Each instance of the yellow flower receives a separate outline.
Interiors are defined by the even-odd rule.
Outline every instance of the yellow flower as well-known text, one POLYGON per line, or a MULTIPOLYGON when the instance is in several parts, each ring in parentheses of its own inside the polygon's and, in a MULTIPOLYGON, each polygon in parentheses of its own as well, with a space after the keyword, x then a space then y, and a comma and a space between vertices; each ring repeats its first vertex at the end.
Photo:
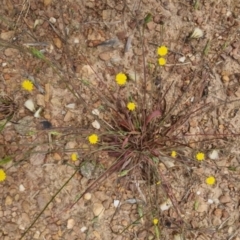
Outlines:
POLYGON ((129 102, 127 105, 128 110, 133 111, 135 110, 136 106, 137 105, 133 102, 129 102))
POLYGON ((210 176, 206 178, 206 181, 205 179, 206 184, 210 185, 214 185, 216 181, 216 180, 214 176, 210 176))
POLYGON ((178 157, 177 156, 177 152, 176 151, 172 151, 171 153, 171 157, 174 158, 178 157))
POLYGON ((116 80, 117 84, 121 86, 125 85, 127 80, 127 76, 123 73, 118 73, 116 76, 116 80))
POLYGON ((88 137, 88 141, 92 144, 96 144, 98 141, 99 140, 97 135, 95 134, 93 134, 88 137))
POLYGON ((71 160, 73 161, 75 161, 79 158, 78 157, 77 153, 72 153, 71 156, 71 160))
POLYGON ((4 170, 2 169, 0 169, 0 182, 4 181, 6 178, 6 174, 4 170))
POLYGON ((166 63, 166 59, 162 57, 161 56, 158 60, 158 62, 160 66, 164 66, 166 63))
POLYGON ((34 90, 33 89, 33 84, 30 80, 26 79, 22 82, 22 86, 25 90, 30 91, 34 90))
POLYGON ((202 152, 197 152, 195 155, 196 160, 201 161, 203 161, 205 158, 205 154, 202 152))
POLYGON ((159 221, 157 218, 154 218, 152 222, 153 222, 154 225, 157 225, 159 221))
POLYGON ((167 55, 168 51, 168 48, 165 46, 161 46, 159 47, 158 47, 157 51, 158 55, 163 56, 167 55))

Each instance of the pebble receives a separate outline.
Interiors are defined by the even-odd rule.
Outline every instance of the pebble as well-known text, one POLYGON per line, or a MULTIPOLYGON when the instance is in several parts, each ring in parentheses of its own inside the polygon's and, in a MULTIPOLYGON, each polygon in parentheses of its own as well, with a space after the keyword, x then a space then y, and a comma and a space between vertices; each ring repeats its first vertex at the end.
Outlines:
POLYGON ((106 61, 110 60, 111 56, 111 52, 110 51, 107 51, 103 52, 99 54, 99 58, 104 61, 106 61))
POLYGON ((73 219, 68 219, 67 225, 67 229, 72 229, 73 228, 75 224, 75 220, 73 219))
POLYGON ((92 196, 91 193, 87 193, 84 195, 84 199, 88 201, 89 200, 90 200, 92 196))
POLYGON ((8 57, 15 56, 20 52, 16 49, 12 48, 7 48, 4 52, 5 56, 8 57))
POLYGON ((5 205, 8 206, 12 204, 13 200, 10 196, 7 196, 5 200, 5 205))
POLYGON ((25 191, 25 187, 21 184, 19 186, 19 191, 21 192, 25 191))
POLYGON ((104 208, 102 204, 100 203, 94 203, 93 208, 93 212, 95 216, 102 217, 103 214, 105 209, 104 208))
POLYGON ((10 40, 12 37, 13 39, 13 37, 15 33, 15 31, 8 31, 6 32, 2 32, 0 36, 1 39, 6 40, 10 40))
POLYGON ((66 115, 64 117, 64 122, 69 122, 73 117, 73 115, 71 111, 67 111, 66 115))
POLYGON ((222 214, 222 209, 218 208, 214 210, 214 215, 219 218, 221 218, 222 214))
POLYGON ((219 201, 224 204, 227 203, 231 202, 231 198, 227 195, 222 195, 221 197, 220 195, 219 201))
POLYGON ((37 105, 44 107, 45 107, 45 96, 41 94, 37 94, 36 96, 37 100, 37 105))

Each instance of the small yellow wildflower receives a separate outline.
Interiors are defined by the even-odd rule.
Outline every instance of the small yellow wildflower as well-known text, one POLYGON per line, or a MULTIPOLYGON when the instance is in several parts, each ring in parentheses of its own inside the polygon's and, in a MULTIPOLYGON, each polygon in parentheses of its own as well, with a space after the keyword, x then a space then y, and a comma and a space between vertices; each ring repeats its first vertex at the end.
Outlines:
POLYGON ((157 218, 154 218, 152 222, 153 222, 154 225, 157 225, 159 221, 157 218))
POLYGON ((158 62, 160 66, 164 66, 166 63, 166 59, 162 57, 161 56, 158 60, 158 62))
POLYGON ((98 141, 99 140, 97 135, 95 134, 93 134, 88 137, 88 141, 92 144, 96 144, 98 141))
POLYGON ((0 169, 0 182, 4 181, 6 178, 6 174, 4 170, 2 169, 0 169))
POLYGON ((214 176, 210 176, 206 178, 206 181, 205 179, 206 184, 210 185, 214 185, 216 181, 216 180, 214 176))
POLYGON ((177 156, 177 152, 176 151, 172 151, 171 153, 171 157, 176 158, 177 156))
POLYGON ((137 105, 133 102, 129 102, 127 105, 128 110, 133 111, 135 110, 136 106, 137 105))
POLYGON ((73 161, 75 161, 79 158, 78 157, 77 153, 72 153, 71 156, 71 160, 73 161))
POLYGON ((121 86, 125 85, 127 80, 127 76, 123 73, 118 73, 116 76, 116 80, 117 84, 121 86))
POLYGON ((33 89, 33 84, 30 80, 26 79, 22 82, 22 86, 25 90, 30 91, 34 90, 33 89))
POLYGON ((167 55, 168 51, 168 48, 165 46, 161 46, 159 47, 158 47, 157 51, 158 55, 163 56, 167 55))
POLYGON ((201 161, 203 161, 205 158, 205 154, 202 152, 197 152, 195 156, 196 160, 201 161))

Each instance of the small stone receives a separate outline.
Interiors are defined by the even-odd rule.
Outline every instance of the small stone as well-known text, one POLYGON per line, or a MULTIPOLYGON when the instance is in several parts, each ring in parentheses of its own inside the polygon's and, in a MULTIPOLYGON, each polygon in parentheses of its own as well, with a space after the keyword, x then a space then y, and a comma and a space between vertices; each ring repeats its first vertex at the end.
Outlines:
POLYGON ((104 61, 108 61, 111 57, 111 52, 110 51, 106 51, 104 52, 103 52, 99 54, 99 58, 104 61))
POLYGON ((13 38, 15 32, 13 31, 9 31, 5 32, 2 32, 0 36, 1 39, 6 40, 11 40, 9 39, 13 38))
POLYGON ((219 201, 224 204, 227 203, 231 202, 231 198, 227 195, 222 195, 221 197, 220 195, 219 201))
POLYGON ((226 83, 228 83, 230 80, 229 76, 225 75, 222 76, 222 81, 226 83))
POLYGON ((104 208, 102 204, 100 203, 95 203, 93 206, 93 211, 94 215, 100 218, 100 216, 101 218, 103 214, 105 209, 104 208))
POLYGON ((55 19, 57 18, 52 17, 49 19, 50 22, 54 24, 54 22, 55 24, 57 20, 55 19))
POLYGON ((12 204, 13 200, 10 196, 7 196, 5 200, 5 205, 8 206, 12 204))
POLYGON ((44 95, 40 94, 38 94, 36 95, 37 101, 37 105, 44 107, 45 107, 45 99, 44 95))
POLYGON ((5 56, 9 57, 14 56, 15 56, 20 52, 16 49, 12 48, 7 48, 4 52, 5 56))
POLYGON ((67 229, 72 229, 73 228, 75 224, 75 220, 73 219, 68 219, 67 225, 67 229))
POLYGON ((54 160, 60 161, 62 158, 60 154, 58 153, 54 153, 53 156, 54 160))
POLYGON ((21 192, 25 191, 25 187, 21 184, 19 186, 19 191, 21 192))
POLYGON ((90 200, 91 198, 91 193, 86 193, 84 196, 85 201, 86 200, 90 200))
POLYGON ((154 30, 155 26, 156 26, 154 22, 152 21, 151 21, 147 23, 147 27, 149 31, 154 30))
POLYGON ((52 0, 44 0, 43 3, 44 1, 44 6, 47 6, 51 4, 52 2, 52 0))
POLYGON ((54 38, 53 41, 56 47, 60 49, 61 47, 62 49, 62 43, 60 39, 58 38, 54 38))
POLYGON ((217 208, 217 209, 214 210, 214 215, 219 218, 221 218, 222 214, 222 209, 217 208))
POLYGON ((178 60, 179 62, 184 63, 186 59, 186 57, 184 56, 180 57, 178 60))
POLYGON ((100 129, 100 124, 96 119, 93 123, 92 121, 92 126, 96 129, 100 129))
POLYGON ((68 122, 72 119, 73 115, 71 111, 67 111, 66 115, 64 117, 64 122, 68 122))
POLYGON ((85 232, 87 229, 87 227, 85 226, 80 229, 81 232, 85 232))
POLYGON ((67 104, 66 107, 67 108, 71 109, 75 109, 76 108, 76 104, 74 103, 69 103, 71 104, 67 104))
POLYGON ((114 203, 113 204, 116 209, 119 205, 120 203, 120 201, 118 200, 114 200, 114 203))
POLYGON ((165 202, 160 205, 160 209, 163 211, 168 210, 172 205, 172 203, 170 199, 167 199, 165 202))
POLYGON ((33 237, 33 239, 39 239, 40 235, 40 231, 36 231, 33 237))
POLYGON ((95 167, 92 163, 88 162, 85 162, 85 164, 84 162, 80 168, 80 171, 83 176, 88 179, 90 179, 94 178, 94 171, 95 167))

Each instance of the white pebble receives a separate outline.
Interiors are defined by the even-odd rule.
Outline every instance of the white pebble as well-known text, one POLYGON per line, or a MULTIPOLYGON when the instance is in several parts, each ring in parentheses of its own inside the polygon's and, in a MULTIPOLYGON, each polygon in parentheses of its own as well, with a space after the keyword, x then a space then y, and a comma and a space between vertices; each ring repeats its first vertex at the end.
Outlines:
POLYGON ((69 103, 71 104, 67 104, 66 107, 67 108, 71 109, 75 109, 76 105, 75 103, 69 103))
POLYGON ((87 227, 85 226, 80 229, 82 231, 80 232, 85 232, 87 229, 87 227))
POLYGON ((56 23, 56 18, 52 17, 48 20, 53 24, 56 23))
POLYGON ((172 205, 172 203, 170 199, 167 199, 165 202, 160 205, 160 209, 163 211, 168 210, 172 205))
POLYGON ((208 201, 206 201, 210 204, 213 204, 214 201, 212 199, 208 199, 208 201))
POLYGON ((116 209, 120 204, 120 201, 118 200, 114 200, 114 203, 113 204, 116 209))
POLYGON ((100 113, 98 109, 93 109, 92 112, 92 114, 99 116, 100 113))
POLYGON ((8 64, 5 62, 4 62, 2 63, 2 67, 4 67, 8 64))
POLYGON ((21 184, 19 186, 19 191, 21 192, 25 191, 25 187, 21 184))
POLYGON ((92 126, 96 129, 100 129, 100 124, 96 119, 92 124, 92 126))
POLYGON ((186 59, 186 57, 184 56, 180 57, 178 60, 179 62, 184 63, 186 59))
POLYGON ((218 150, 215 149, 211 151, 208 155, 211 160, 215 160, 219 158, 219 155, 218 150))
POLYGON ((79 43, 79 39, 78 38, 74 38, 74 43, 77 44, 79 43))

